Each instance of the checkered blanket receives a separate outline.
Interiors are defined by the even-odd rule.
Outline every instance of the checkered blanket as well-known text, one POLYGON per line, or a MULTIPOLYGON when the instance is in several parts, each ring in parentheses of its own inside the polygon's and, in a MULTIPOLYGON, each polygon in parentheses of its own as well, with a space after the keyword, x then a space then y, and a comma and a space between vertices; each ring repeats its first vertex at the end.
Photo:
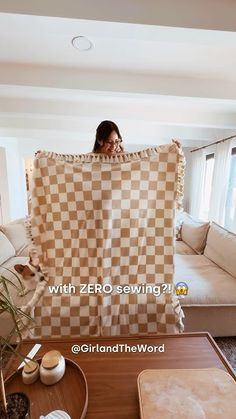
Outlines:
POLYGON ((176 202, 180 205, 183 194, 183 156, 181 150, 175 143, 133 153, 126 153, 109 156, 98 154, 76 155, 63 155, 47 152, 38 152, 34 164, 32 196, 31 235, 34 245, 34 254, 39 258, 42 269, 48 276, 48 283, 40 284, 29 306, 34 307, 34 317, 36 321, 35 336, 119 335, 125 334, 172 333, 183 329, 182 318, 183 314, 178 301, 172 292, 173 276, 173 257, 174 221, 176 202), (159 287, 160 295, 156 296, 153 292, 146 292, 147 285, 159 287), (130 286, 141 286, 142 293, 130 286), (94 287, 101 285, 100 291, 94 287))

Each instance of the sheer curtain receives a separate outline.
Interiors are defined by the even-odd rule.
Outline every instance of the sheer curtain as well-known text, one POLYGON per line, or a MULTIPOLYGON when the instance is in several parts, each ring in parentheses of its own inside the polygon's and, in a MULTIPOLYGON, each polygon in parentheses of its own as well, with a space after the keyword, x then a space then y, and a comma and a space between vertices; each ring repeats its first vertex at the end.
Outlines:
POLYGON ((190 214, 198 218, 202 215, 200 214, 202 199, 204 182, 205 160, 205 156, 203 150, 199 150, 192 153, 192 157, 191 160, 192 164, 191 179, 191 193, 189 207, 190 214))
POLYGON ((216 145, 215 159, 213 175, 212 187, 211 192, 209 214, 209 219, 214 221, 224 226, 225 208, 228 188, 230 168, 231 154, 231 141, 225 141, 216 145))

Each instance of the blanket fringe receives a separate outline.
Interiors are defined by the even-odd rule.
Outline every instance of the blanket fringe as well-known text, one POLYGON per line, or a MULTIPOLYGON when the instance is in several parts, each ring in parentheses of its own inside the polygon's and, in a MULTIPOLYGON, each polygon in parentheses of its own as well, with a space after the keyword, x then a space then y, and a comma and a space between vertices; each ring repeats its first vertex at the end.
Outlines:
POLYGON ((185 173, 186 161, 182 148, 179 143, 173 140, 173 145, 175 145, 178 156, 177 177, 176 201, 176 206, 178 210, 182 210, 183 209, 184 191, 184 179, 185 173))
MULTIPOLYGON (((39 263, 39 258, 32 234, 32 228, 31 219, 29 215, 25 221, 25 229, 27 238, 31 241, 29 255, 31 259, 33 265, 37 266, 39 265, 42 272, 43 272, 45 280, 38 283, 36 287, 35 291, 32 297, 25 306, 21 307, 22 311, 30 315, 33 320, 34 313, 34 309, 36 305, 44 294, 49 279, 48 276, 48 271, 43 265, 39 263)), ((32 328, 36 327, 34 326, 33 321, 27 320, 25 324, 24 337, 29 337, 29 325, 32 324, 32 328)))
POLYGON ((26 235, 28 239, 29 239, 31 244, 30 245, 29 255, 32 261, 32 264, 36 266, 38 261, 38 256, 32 233, 32 228, 31 219, 29 215, 26 219, 24 224, 25 224, 26 235))
POLYGON ((172 305, 174 312, 176 321, 176 325, 180 333, 181 333, 184 331, 184 327, 183 320, 185 317, 184 313, 182 309, 178 298, 176 295, 172 295, 172 305))
MULTIPOLYGON (((24 317, 22 314, 21 321, 21 322, 19 326, 23 340, 24 339, 34 338, 35 334, 34 335, 34 330, 38 327, 35 323, 34 316, 34 312, 36 304, 40 301, 41 297, 43 296, 47 285, 48 279, 46 276, 44 281, 42 281, 38 282, 38 283, 32 297, 27 303, 26 305, 21 306, 21 311, 30 317, 24 317)), ((28 233, 28 224, 26 230, 28 233)), ((36 255, 36 249, 33 254, 36 255)), ((31 252, 30 255, 31 257, 31 252)))
POLYGON ((38 266, 39 265, 41 270, 46 277, 47 277, 48 272, 41 263, 39 263, 40 258, 39 257, 36 246, 34 242, 33 236, 32 233, 32 227, 31 218, 32 217, 28 216, 25 221, 25 229, 27 238, 29 239, 31 243, 30 246, 29 255, 34 266, 38 266))
POLYGON ((38 151, 35 156, 37 158, 43 158, 41 157, 51 158, 57 160, 61 160, 69 162, 88 162, 92 163, 96 162, 109 163, 118 163, 130 161, 135 160, 142 158, 147 158, 153 155, 159 154, 161 152, 167 153, 173 150, 178 147, 174 144, 165 144, 167 145, 162 145, 152 148, 150 148, 135 152, 128 152, 116 154, 109 156, 105 154, 92 153, 84 154, 76 154, 78 155, 70 154, 59 154, 54 152, 44 151, 38 151))

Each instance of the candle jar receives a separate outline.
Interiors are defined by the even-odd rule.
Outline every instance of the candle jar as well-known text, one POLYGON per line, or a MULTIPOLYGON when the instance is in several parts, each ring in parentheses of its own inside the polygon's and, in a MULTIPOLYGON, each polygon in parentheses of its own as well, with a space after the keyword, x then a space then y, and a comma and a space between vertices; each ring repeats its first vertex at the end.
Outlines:
POLYGON ((41 382, 47 385, 51 385, 57 383, 63 376, 65 372, 65 359, 59 351, 54 350, 47 352, 43 357, 40 366, 40 376, 41 382))

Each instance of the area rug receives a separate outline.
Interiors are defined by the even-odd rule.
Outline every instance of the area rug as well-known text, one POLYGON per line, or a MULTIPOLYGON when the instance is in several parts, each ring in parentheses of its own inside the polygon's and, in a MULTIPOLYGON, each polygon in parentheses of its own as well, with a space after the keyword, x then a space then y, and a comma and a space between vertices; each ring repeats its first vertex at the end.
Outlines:
POLYGON ((183 180, 184 158, 181 148, 174 143, 134 153, 125 153, 109 156, 98 154, 76 155, 63 155, 47 152, 38 152, 34 163, 32 197, 31 205, 32 209, 30 230, 35 253, 39 259, 41 268, 49 279, 43 290, 36 291, 36 295, 44 293, 42 300, 38 300, 34 312, 34 317, 37 323, 36 336, 112 335, 162 333, 174 333, 183 329, 182 319, 183 315, 179 302, 173 292, 173 258, 175 210, 183 198, 183 180), (100 285, 100 292, 95 286, 100 285))
POLYGON ((216 337, 214 339, 226 358, 236 372, 236 337, 216 337))

